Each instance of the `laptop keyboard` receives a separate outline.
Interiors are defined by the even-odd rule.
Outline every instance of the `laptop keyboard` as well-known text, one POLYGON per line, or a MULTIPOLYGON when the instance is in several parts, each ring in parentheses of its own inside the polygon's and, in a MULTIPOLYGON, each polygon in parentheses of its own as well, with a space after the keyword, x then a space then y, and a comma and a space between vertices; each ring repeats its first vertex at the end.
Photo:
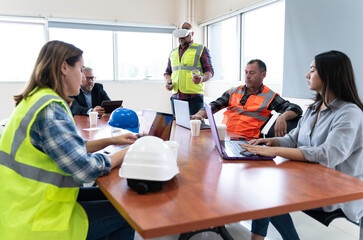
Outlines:
POLYGON ((255 156, 258 155, 247 151, 242 153, 240 152, 243 150, 240 144, 248 144, 248 142, 243 140, 240 140, 236 141, 226 141, 225 143, 228 147, 233 153, 236 156, 242 156, 240 155, 247 156, 255 156))

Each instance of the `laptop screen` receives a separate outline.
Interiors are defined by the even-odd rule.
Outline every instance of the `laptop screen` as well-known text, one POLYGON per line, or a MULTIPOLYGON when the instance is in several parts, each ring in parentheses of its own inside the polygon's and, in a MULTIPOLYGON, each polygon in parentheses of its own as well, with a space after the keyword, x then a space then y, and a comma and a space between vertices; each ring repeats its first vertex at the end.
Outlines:
POLYGON ((168 141, 170 138, 172 125, 173 123, 173 115, 171 114, 153 111, 151 110, 143 110, 141 119, 140 120, 140 126, 139 133, 142 137, 143 136, 149 135, 158 137, 164 140, 164 141, 168 141))
MULTIPOLYGON (((230 154, 229 152, 226 152, 222 145, 221 141, 219 140, 219 136, 217 128, 213 114, 211 107, 209 104, 205 103, 205 108, 209 121, 213 138, 218 150, 224 159, 235 160, 271 160, 275 157, 266 157, 250 153, 249 152, 245 153, 240 153, 239 151, 243 149, 238 150, 238 155, 234 154, 230 154)), ((230 143, 233 141, 229 141, 225 140, 226 141, 222 141, 224 145, 225 144, 230 143)))
POLYGON ((215 143, 217 147, 219 152, 221 153, 223 152, 222 149, 219 138, 219 136, 217 128, 213 114, 211 107, 209 104, 205 103, 205 108, 209 122, 213 138, 215 143))

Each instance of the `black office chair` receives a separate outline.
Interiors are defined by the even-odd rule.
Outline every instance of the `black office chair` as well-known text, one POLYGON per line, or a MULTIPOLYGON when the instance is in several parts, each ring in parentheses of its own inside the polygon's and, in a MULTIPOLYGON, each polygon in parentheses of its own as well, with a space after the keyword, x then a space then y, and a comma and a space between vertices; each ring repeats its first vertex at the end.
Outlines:
POLYGON ((339 209, 332 212, 317 211, 311 210, 306 210, 301 212, 303 212, 321 223, 328 227, 329 225, 334 219, 339 218, 344 218, 360 227, 360 231, 358 240, 363 240, 363 216, 360 220, 359 223, 349 220, 343 212, 343 211, 339 209))
POLYGON ((222 237, 223 240, 233 240, 232 236, 229 233, 224 225, 219 227, 214 227, 205 229, 192 232, 184 233, 180 234, 178 240, 188 240, 195 235, 204 232, 214 232, 218 234, 222 237))
MULTIPOLYGON (((296 128, 297 125, 299 120, 300 120, 301 116, 296 117, 295 119, 286 121, 287 123, 287 133, 291 131, 292 129, 296 128)), ((275 136, 274 131, 275 126, 275 122, 274 121, 272 125, 269 129, 267 133, 264 137, 267 138, 271 138, 275 136)), ((274 120, 276 120, 275 118, 274 120)))

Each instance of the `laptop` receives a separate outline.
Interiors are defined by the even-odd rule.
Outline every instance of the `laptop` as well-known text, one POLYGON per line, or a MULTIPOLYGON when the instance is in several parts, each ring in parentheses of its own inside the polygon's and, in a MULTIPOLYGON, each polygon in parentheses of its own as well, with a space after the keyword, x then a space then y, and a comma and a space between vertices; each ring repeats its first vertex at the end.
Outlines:
POLYGON ((101 107, 103 107, 105 109, 105 113, 107 114, 111 114, 114 110, 122 106, 123 100, 104 100, 103 102, 102 100, 101 107))
MULTIPOLYGON (((139 119, 140 126, 138 136, 155 136, 167 141, 170 139, 172 129, 173 119, 173 115, 171 114, 153 111, 151 110, 143 110, 142 115, 139 119)), ((105 148, 99 151, 99 152, 108 154, 113 153, 125 148, 129 145, 121 145, 117 146, 113 145, 110 145, 105 148)))
POLYGON ((208 117, 211 130, 214 141, 217 148, 223 159, 230 160, 271 160, 275 157, 267 157, 258 155, 247 151, 242 153, 240 152, 244 149, 238 144, 243 144, 241 143, 247 144, 249 140, 242 137, 236 138, 239 140, 219 140, 219 137, 217 128, 211 107, 209 104, 205 103, 205 109, 208 117))
POLYGON ((165 141, 168 141, 170 138, 173 121, 173 115, 168 113, 158 112, 151 110, 143 110, 142 115, 140 118, 139 136, 145 136, 147 135, 159 137, 165 141))
MULTIPOLYGON (((174 103, 174 109, 176 124, 177 124, 186 128, 191 129, 190 124, 190 120, 189 103, 186 101, 181 100, 173 99, 174 103)), ((201 128, 199 129, 208 129, 211 127, 202 121, 201 128)))

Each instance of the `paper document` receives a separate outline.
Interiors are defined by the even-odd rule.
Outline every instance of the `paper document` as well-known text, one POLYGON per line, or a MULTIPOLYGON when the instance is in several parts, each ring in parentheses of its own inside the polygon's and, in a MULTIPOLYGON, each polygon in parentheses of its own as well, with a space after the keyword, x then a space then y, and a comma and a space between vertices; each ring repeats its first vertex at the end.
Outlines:
POLYGON ((281 165, 279 164, 283 163, 287 161, 289 161, 291 160, 278 156, 277 156, 272 160, 274 161, 276 165, 281 165))

